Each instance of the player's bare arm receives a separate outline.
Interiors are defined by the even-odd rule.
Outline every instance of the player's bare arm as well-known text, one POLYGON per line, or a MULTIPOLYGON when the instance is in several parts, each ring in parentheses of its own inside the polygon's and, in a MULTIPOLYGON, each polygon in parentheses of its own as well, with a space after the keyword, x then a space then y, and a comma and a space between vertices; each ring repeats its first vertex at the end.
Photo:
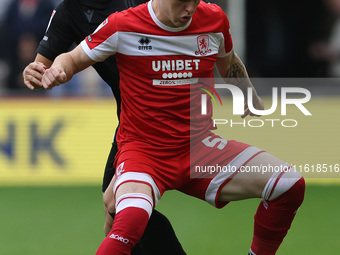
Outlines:
POLYGON ((45 89, 49 90, 56 86, 65 83, 72 79, 73 75, 81 71, 94 64, 96 62, 89 58, 88 56, 84 51, 81 46, 78 45, 75 49, 70 52, 59 55, 55 60, 50 68, 45 71, 42 80, 42 84, 45 89))
POLYGON ((50 67, 52 65, 52 61, 50 60, 38 53, 34 61, 35 62, 30 63, 24 70, 23 73, 24 83, 29 89, 33 90, 42 88, 42 82, 41 84, 42 77, 46 69, 50 67))
MULTIPOLYGON (((259 110, 264 110, 264 104, 262 100, 258 95, 249 78, 246 68, 241 60, 233 50, 232 52, 225 57, 217 58, 216 62, 216 66, 221 76, 221 77, 225 79, 227 83, 231 83, 237 86, 242 90, 244 95, 247 95, 247 89, 252 88, 253 99, 252 97, 254 107, 259 110)), ((250 112, 248 108, 247 101, 245 104, 245 113, 240 117, 244 118, 249 115, 252 116, 257 116, 250 112)))

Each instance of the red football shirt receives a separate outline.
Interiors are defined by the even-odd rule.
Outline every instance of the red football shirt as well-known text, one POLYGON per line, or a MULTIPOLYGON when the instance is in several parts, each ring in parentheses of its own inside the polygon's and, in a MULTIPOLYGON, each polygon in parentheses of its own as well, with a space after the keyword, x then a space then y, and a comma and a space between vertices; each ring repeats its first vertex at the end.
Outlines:
POLYGON ((142 141, 157 146, 168 146, 175 147, 179 145, 188 143, 190 137, 202 134, 202 132, 213 129, 212 122, 212 106, 208 104, 208 115, 201 115, 201 94, 205 92, 198 88, 209 88, 214 82, 200 83, 205 78, 213 78, 213 71, 216 58, 226 56, 232 49, 232 42, 229 30, 229 22, 224 12, 217 5, 200 2, 190 22, 184 27, 174 28, 166 26, 159 21, 153 11, 151 1, 134 8, 110 15, 97 29, 94 33, 87 37, 81 44, 84 50, 90 58, 96 61, 102 61, 112 54, 116 54, 118 66, 120 73, 120 85, 122 101, 122 110, 120 118, 120 126, 117 136, 117 142, 142 141))

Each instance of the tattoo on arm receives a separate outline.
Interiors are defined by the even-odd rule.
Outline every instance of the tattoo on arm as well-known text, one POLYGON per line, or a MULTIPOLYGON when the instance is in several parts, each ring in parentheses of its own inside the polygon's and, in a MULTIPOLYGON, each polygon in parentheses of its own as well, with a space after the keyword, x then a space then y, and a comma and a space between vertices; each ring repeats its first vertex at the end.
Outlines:
POLYGON ((227 72, 225 78, 246 78, 248 77, 247 73, 243 64, 239 62, 234 62, 236 63, 233 63, 227 72))
POLYGON ((228 79, 228 83, 235 85, 242 89, 244 91, 246 91, 247 87, 251 87, 247 71, 244 65, 237 55, 234 53, 230 66, 226 73, 224 78, 228 79))

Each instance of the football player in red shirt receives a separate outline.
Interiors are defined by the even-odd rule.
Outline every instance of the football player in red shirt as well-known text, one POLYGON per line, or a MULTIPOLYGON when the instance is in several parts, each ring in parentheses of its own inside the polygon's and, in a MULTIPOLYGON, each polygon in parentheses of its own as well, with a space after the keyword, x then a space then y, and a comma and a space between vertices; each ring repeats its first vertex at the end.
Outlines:
MULTIPOLYGON (((73 51, 59 56, 50 68, 45 71, 41 84, 45 89, 50 89, 71 79, 74 74, 95 63, 103 60, 112 55, 116 55, 121 80, 120 84, 122 99, 121 125, 117 134, 118 152, 115 164, 117 168, 115 178, 109 186, 108 192, 114 192, 115 202, 107 201, 109 209, 117 212, 111 231, 98 248, 97 254, 130 254, 131 250, 141 237, 154 207, 166 190, 175 189, 206 201, 217 208, 221 208, 232 201, 250 198, 262 198, 255 216, 253 240, 248 254, 267 255, 275 254, 287 232, 304 197, 305 183, 300 173, 287 163, 258 148, 239 142, 225 139, 213 133, 212 104, 208 104, 207 114, 201 114, 201 106, 198 102, 202 95, 202 85, 207 90, 213 90, 213 69, 215 65, 223 78, 234 78, 234 83, 243 91, 252 90, 252 105, 259 110, 265 109, 263 103, 249 79, 244 65, 233 50, 227 17, 219 7, 213 4, 207 4, 198 0, 153 0, 134 8, 111 15, 73 51), (224 166, 226 170, 212 173, 195 173, 195 166, 205 166, 214 165, 224 166), (247 171, 247 169, 260 169, 263 165, 276 171, 247 171)), ((242 117, 255 115, 246 107, 242 117)))
MULTIPOLYGON (((97 1, 91 0, 63 0, 56 8, 53 12, 47 29, 44 37, 39 44, 35 61, 29 64, 25 69, 23 73, 24 81, 28 88, 33 89, 41 89, 40 83, 44 70, 52 65, 54 59, 59 55, 67 51, 74 43, 78 44, 89 34, 94 31, 103 20, 112 13, 117 11, 121 11, 130 7, 147 2, 144 0, 118 0, 120 1, 106 0, 97 1)), ((132 251, 132 255, 160 255, 186 254, 177 238, 169 220, 162 214, 155 209, 141 240, 132 251)), ((94 64, 93 67, 104 81, 110 86, 117 103, 117 118, 119 119, 121 102, 119 84, 119 74, 116 61, 115 56, 111 56, 104 61, 94 64)), ((117 151, 117 143, 115 134, 105 169, 102 188, 104 194, 111 181, 115 172, 114 162, 117 151)), ((111 230, 113 219, 108 213, 105 207, 106 220, 104 227, 106 236, 111 230)), ((112 188, 106 195, 106 199, 112 200, 112 188)))

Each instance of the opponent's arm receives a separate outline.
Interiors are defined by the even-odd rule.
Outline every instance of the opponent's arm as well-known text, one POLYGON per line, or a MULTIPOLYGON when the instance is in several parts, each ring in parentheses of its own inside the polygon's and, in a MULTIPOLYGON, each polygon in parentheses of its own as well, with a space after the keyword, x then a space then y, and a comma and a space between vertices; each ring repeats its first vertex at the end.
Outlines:
POLYGON ((45 70, 44 74, 42 78, 42 84, 44 88, 50 90, 55 86, 59 86, 61 84, 65 83, 72 79, 73 75, 83 70, 92 65, 96 62, 88 56, 79 44, 75 49, 67 53, 64 53, 58 56, 54 61, 52 65, 49 69, 45 70))
MULTIPOLYGON (((217 58, 216 62, 216 66, 221 76, 221 77, 225 79, 227 83, 232 84, 240 88, 245 96, 247 93, 247 89, 251 87, 253 94, 253 105, 256 109, 260 110, 264 110, 264 103, 258 95, 250 80, 246 69, 243 63, 236 53, 232 50, 226 57, 217 58)), ((245 118, 247 115, 254 116, 256 115, 249 111, 247 102, 245 102, 245 113, 240 117, 245 118)))

